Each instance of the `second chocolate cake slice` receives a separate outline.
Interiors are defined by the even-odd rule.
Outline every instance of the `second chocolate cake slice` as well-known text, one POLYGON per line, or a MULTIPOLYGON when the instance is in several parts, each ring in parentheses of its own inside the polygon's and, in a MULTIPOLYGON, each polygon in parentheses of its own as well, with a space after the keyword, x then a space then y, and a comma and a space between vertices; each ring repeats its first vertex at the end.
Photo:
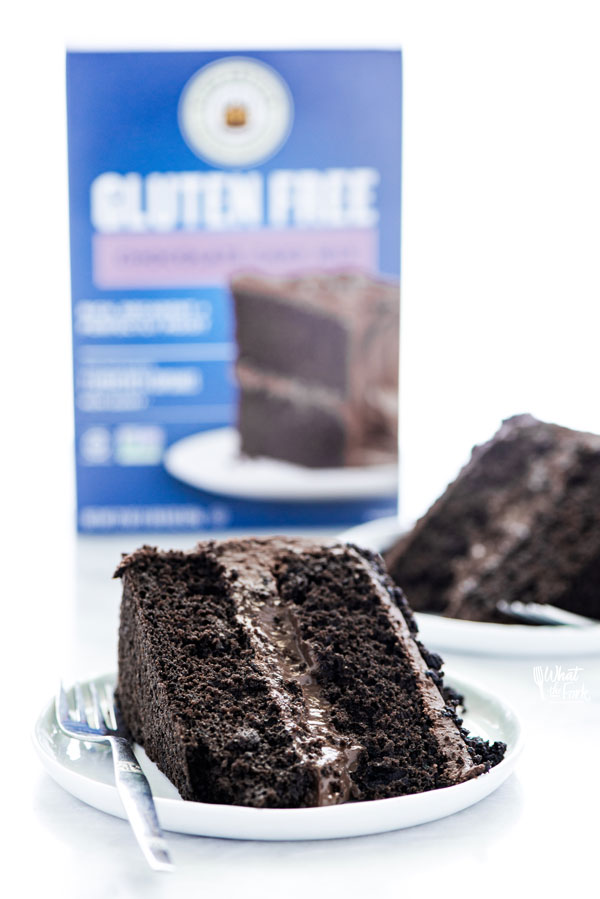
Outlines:
POLYGON ((384 555, 392 577, 407 592, 414 610, 438 613, 448 617, 511 624, 514 620, 503 611, 503 601, 547 603, 600 621, 600 436, 537 420, 532 415, 518 415, 506 420, 491 440, 474 448, 470 460, 426 514, 384 555))
POLYGON ((443 686, 440 657, 428 652, 417 640, 414 620, 401 591, 386 577, 380 557, 343 544, 322 545, 298 539, 268 538, 201 543, 193 552, 163 552, 147 546, 124 559, 116 574, 123 579, 117 699, 134 738, 174 783, 184 799, 249 806, 291 808, 397 796, 455 784, 481 774, 502 758, 505 746, 468 737, 455 713, 457 696, 443 686))

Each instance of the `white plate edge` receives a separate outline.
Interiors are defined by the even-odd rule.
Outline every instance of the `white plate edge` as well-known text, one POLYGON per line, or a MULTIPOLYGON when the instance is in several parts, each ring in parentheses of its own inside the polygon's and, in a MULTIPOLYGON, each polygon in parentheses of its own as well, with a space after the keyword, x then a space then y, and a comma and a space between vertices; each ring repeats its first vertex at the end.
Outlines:
MULTIPOLYGON (((309 472, 318 472, 322 482, 331 475, 331 471, 343 472, 347 477, 351 469, 306 469, 276 460, 262 459, 256 460, 262 467, 266 462, 296 469, 305 477, 291 489, 283 487, 272 491, 264 495, 258 490, 248 489, 241 491, 235 487, 227 491, 223 486, 211 488, 203 478, 192 478, 182 470, 178 458, 178 452, 203 438, 214 439, 217 433, 235 432, 235 427, 230 426, 211 428, 181 438, 168 446, 164 451, 162 463, 168 474, 188 486, 218 495, 241 499, 271 502, 292 502, 297 503, 347 501, 382 498, 392 496, 398 487, 397 477, 392 477, 392 472, 396 470, 396 466, 372 466, 376 473, 375 484, 360 485, 360 489, 349 490, 345 487, 326 488, 321 484, 318 489, 311 489, 309 472)), ((368 477, 368 467, 358 469, 358 477, 368 477)), ((253 460, 246 460, 246 464, 251 465, 253 460)))
MULTIPOLYGON (((161 826, 167 831, 219 838, 271 841, 337 839, 381 833, 417 825, 446 817, 477 803, 488 796, 512 775, 525 744, 525 735, 522 723, 514 708, 491 691, 451 671, 444 674, 446 683, 460 691, 473 692, 481 699, 499 707, 504 718, 517 730, 515 745, 509 747, 502 761, 484 774, 470 781, 421 793, 385 799, 351 803, 323 808, 293 809, 260 809, 199 803, 167 797, 156 797, 155 802, 161 826), (221 816, 240 818, 233 827, 210 824, 210 834, 200 834, 197 823, 189 822, 184 826, 171 820, 182 816, 195 819, 201 806, 214 818, 221 816), (408 811, 408 819, 414 819, 414 823, 393 824, 394 812, 400 807, 408 811), (377 814, 380 824, 366 828, 355 820, 377 814), (331 827, 335 828, 337 818, 342 818, 344 833, 332 836, 325 832, 331 827), (316 816, 315 835, 307 836, 303 830, 316 816), (445 807, 441 814, 433 809, 440 803, 445 807), (422 805, 432 806, 428 813, 422 814, 422 805), (465 802, 460 799, 470 793, 476 794, 465 802), (277 825, 278 836, 267 834, 277 825), (392 824, 382 822, 384 818, 392 820, 392 824)), ((98 781, 63 766, 47 751, 38 737, 38 731, 43 730, 43 722, 51 712, 53 700, 49 700, 37 717, 30 736, 36 753, 46 771, 63 789, 90 806, 126 820, 126 814, 115 786, 98 781)), ((89 678, 86 683, 115 677, 113 673, 89 678)))

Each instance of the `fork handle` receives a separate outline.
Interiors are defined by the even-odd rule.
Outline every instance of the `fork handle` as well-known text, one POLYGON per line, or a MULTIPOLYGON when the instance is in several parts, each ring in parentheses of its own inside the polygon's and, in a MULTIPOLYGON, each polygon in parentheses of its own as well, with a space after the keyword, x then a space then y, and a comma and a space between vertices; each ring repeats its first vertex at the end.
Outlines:
POLYGON ((143 853, 151 868, 155 870, 173 870, 166 841, 159 824, 150 786, 133 752, 130 742, 123 737, 110 737, 114 767, 116 785, 134 834, 143 853))

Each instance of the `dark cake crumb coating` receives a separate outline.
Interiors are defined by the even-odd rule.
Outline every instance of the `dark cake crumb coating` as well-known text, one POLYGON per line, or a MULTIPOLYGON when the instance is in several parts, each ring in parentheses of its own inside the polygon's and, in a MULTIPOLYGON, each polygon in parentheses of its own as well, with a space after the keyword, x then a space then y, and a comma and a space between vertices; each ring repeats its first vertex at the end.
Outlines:
POLYGON ((444 686, 439 655, 428 652, 417 640, 415 622, 402 593, 385 574, 381 558, 354 547, 336 544, 325 546, 298 539, 266 538, 202 543, 193 552, 162 552, 147 546, 124 559, 116 574, 123 579, 117 699, 133 737, 173 782, 184 799, 259 807, 302 807, 396 796, 446 786, 480 774, 502 758, 505 747, 468 737, 454 711, 460 698, 444 686))

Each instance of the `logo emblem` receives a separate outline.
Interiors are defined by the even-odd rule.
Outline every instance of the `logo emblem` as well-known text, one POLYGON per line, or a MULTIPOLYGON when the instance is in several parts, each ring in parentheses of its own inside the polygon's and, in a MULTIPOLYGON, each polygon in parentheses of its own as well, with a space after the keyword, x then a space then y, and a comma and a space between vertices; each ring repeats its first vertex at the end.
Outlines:
POLYGON ((255 165, 272 156, 284 143, 290 132, 293 116, 293 103, 289 89, 280 75, 264 63, 244 57, 229 57, 208 64, 193 75, 184 88, 179 105, 179 126, 185 141, 196 155, 215 165, 233 167, 255 165))

